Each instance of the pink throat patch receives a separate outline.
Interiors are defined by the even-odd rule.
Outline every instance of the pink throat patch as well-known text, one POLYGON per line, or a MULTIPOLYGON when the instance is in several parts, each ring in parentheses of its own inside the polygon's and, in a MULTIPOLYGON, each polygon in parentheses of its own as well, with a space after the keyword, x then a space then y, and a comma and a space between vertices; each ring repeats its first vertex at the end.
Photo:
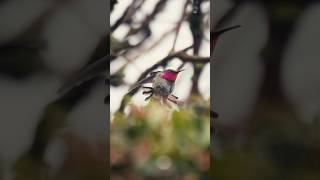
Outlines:
POLYGON ((161 78, 172 81, 175 81, 177 77, 177 73, 170 72, 166 72, 162 74, 161 77, 161 78))

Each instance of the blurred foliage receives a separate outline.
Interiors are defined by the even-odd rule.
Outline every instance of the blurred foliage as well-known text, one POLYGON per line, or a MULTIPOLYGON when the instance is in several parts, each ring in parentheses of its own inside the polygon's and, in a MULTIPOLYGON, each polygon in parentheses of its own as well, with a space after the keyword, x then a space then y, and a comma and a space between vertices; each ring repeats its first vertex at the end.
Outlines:
POLYGON ((149 102, 147 106, 141 107, 131 104, 128 109, 130 109, 128 116, 120 113, 114 115, 110 130, 110 147, 111 179, 172 179, 209 179, 210 159, 210 114, 208 110, 206 114, 202 109, 208 108, 209 103, 199 98, 196 103, 183 107, 178 110, 174 110, 171 108, 154 101, 149 102))

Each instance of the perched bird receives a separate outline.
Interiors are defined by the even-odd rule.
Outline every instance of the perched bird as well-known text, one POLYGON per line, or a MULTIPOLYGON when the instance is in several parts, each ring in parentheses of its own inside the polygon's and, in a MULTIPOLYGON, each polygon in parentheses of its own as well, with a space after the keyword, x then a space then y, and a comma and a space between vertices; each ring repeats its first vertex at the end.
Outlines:
POLYGON ((143 86, 144 89, 147 89, 142 93, 144 94, 148 94, 150 95, 144 99, 147 100, 152 97, 153 97, 162 101, 167 100, 167 99, 172 102, 177 104, 178 97, 175 96, 171 94, 173 91, 176 79, 178 75, 182 70, 177 70, 177 71, 170 69, 166 70, 149 73, 151 74, 134 85, 133 86, 129 92, 130 94, 130 92, 139 88, 144 84, 148 83, 152 83, 152 87, 149 87, 143 86))

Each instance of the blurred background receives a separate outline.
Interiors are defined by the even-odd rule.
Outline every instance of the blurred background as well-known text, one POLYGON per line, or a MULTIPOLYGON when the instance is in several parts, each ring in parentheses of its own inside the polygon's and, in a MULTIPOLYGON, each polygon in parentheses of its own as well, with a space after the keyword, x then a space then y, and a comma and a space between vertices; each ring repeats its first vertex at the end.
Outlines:
POLYGON ((318 46, 320 27, 318 21, 320 13, 319 1, 311 0, 298 1, 274 0, 257 0, 253 1, 239 0, 218 0, 211 3, 211 23, 213 31, 222 27, 241 24, 242 28, 229 33, 220 38, 213 56, 212 70, 212 107, 220 114, 214 123, 216 134, 211 140, 212 149, 214 156, 211 169, 214 179, 319 179, 320 156, 319 111, 319 91, 320 73, 318 69, 320 64, 319 59, 320 55, 318 46))
POLYGON ((32 180, 41 179, 107 179, 107 154, 106 146, 108 107, 103 103, 106 92, 103 79, 95 79, 85 83, 65 94, 57 93, 58 89, 69 79, 87 64, 105 56, 108 52, 107 27, 109 23, 107 0, 9 0, 11 1, 0 1, 0 117, 0 179, 28 179, 32 180))

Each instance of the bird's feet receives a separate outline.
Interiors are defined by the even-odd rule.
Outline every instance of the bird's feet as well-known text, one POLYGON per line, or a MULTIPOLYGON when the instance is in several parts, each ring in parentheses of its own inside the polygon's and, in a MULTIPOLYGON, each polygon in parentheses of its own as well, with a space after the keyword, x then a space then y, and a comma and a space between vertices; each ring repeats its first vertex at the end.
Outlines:
POLYGON ((154 92, 152 87, 149 87, 143 86, 144 89, 148 89, 144 91, 143 90, 143 94, 148 94, 150 95, 146 97, 145 100, 146 101, 152 97, 154 92))
MULTIPOLYGON (((141 88, 146 89, 142 92, 144 95, 148 95, 145 99, 145 101, 149 100, 152 96, 153 97, 154 93, 154 89, 152 87, 148 87, 144 86, 141 88)), ((164 100, 165 103, 167 103, 166 100, 168 100, 175 104, 178 104, 178 100, 179 98, 177 96, 170 94, 170 95, 166 97, 168 98, 161 98, 157 100, 162 100, 161 103, 162 101, 162 105, 164 100)), ((157 97, 155 97, 153 98, 157 99, 157 97)))
POLYGON ((174 95, 170 94, 172 95, 169 95, 167 99, 172 102, 176 104, 178 104, 178 97, 174 95))
POLYGON ((153 91, 153 88, 151 87, 144 86, 141 88, 148 89, 149 91, 153 91))

